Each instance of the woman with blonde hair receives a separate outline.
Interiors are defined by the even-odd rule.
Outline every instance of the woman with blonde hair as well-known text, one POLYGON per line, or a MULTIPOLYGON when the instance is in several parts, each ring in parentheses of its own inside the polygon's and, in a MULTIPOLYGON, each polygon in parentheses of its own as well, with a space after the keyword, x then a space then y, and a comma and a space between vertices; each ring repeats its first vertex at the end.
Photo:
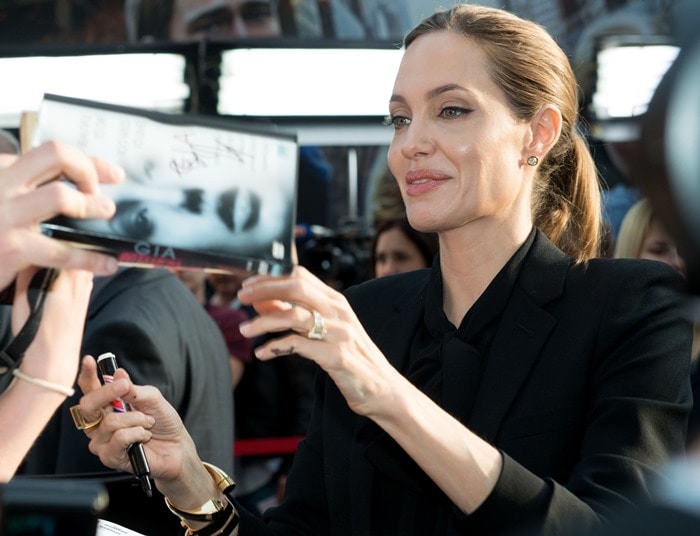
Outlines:
POLYGON ((687 269, 685 261, 680 253, 675 241, 655 211, 650 201, 644 198, 633 205, 626 214, 621 225, 618 237, 615 243, 614 258, 650 259, 664 262, 674 267, 687 278, 687 269))

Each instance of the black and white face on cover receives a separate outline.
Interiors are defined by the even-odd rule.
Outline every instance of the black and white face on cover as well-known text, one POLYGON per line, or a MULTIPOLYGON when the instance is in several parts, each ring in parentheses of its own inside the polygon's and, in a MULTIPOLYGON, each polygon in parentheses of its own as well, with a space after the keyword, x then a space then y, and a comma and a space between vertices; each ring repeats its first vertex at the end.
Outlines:
POLYGON ((173 162, 154 160, 150 158, 127 170, 127 180, 122 184, 109 188, 109 194, 116 203, 117 210, 115 216, 109 220, 84 220, 72 222, 76 227, 95 232, 126 237, 136 240, 178 247, 228 252, 232 249, 241 254, 255 254, 261 251, 269 251, 271 243, 290 233, 289 214, 293 207, 293 199, 256 176, 243 173, 227 173, 226 164, 219 166, 214 177, 211 166, 190 168, 173 178, 173 162))

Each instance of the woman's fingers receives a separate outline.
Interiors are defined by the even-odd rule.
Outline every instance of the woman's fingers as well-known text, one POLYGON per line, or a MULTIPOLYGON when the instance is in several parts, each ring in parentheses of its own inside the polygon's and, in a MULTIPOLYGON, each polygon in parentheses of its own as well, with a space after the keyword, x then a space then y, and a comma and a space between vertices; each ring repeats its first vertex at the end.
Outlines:
MULTIPOLYGON (((37 233, 29 232, 17 233, 22 242, 21 247, 16 247, 6 241, 0 245, 0 258, 7 259, 2 275, 7 274, 7 278, 28 266, 47 267, 55 267, 61 269, 79 269, 88 271, 101 275, 107 275, 113 273, 119 267, 116 258, 109 255, 75 247, 64 241, 59 241, 37 233)), ((11 279, 5 283, 9 284, 11 279)))
POLYGON ((238 295, 241 302, 248 305, 254 305, 268 302, 265 307, 270 308, 269 303, 284 302, 302 306, 329 316, 333 314, 337 304, 345 303, 344 297, 338 292, 331 288, 303 267, 295 266, 291 275, 287 276, 255 276, 244 281, 238 295))
POLYGON ((122 446, 126 449, 131 444, 137 442, 146 442, 151 439, 152 434, 149 429, 151 425, 146 415, 140 412, 134 411, 135 412, 119 413, 109 412, 105 414, 100 426, 102 432, 106 432, 110 434, 109 442, 114 442, 118 446, 122 446))
POLYGON ((78 384, 84 395, 101 388, 101 383, 97 375, 97 365, 93 356, 89 355, 85 355, 82 359, 78 377, 78 384))
POLYGON ((98 456, 103 463, 110 467, 117 467, 125 471, 133 471, 128 455, 129 447, 136 442, 145 443, 151 440, 152 436, 150 429, 153 423, 152 419, 140 412, 135 411, 126 413, 106 412, 98 427, 90 431, 86 430, 86 434, 90 439, 89 448, 90 452, 98 456))
MULTIPOLYGON (((90 157, 91 160, 97 171, 99 182, 103 184, 113 184, 122 182, 125 178, 125 170, 120 166, 98 157, 90 157)), ((70 174, 68 174, 69 180, 72 180, 70 174)))
MULTIPOLYGON (((240 330, 243 335, 250 338, 258 336, 266 333, 281 332, 291 329, 300 334, 305 336, 315 326, 315 318, 312 310, 302 306, 290 304, 286 302, 287 306, 285 309, 271 310, 265 314, 260 314, 252 319, 240 325, 240 330)), ((323 319, 324 325, 326 324, 325 318, 323 319)))
POLYGON ((108 198, 95 193, 82 193, 63 181, 54 181, 35 189, 17 193, 12 199, 12 203, 8 207, 3 218, 17 226, 26 226, 39 223, 49 219, 59 214, 67 217, 80 219, 108 218, 114 215, 116 208, 114 202, 108 198))
POLYGON ((252 305, 257 313, 261 315, 272 313, 278 311, 282 311, 287 310, 293 306, 288 302, 283 301, 279 300, 266 300, 262 301, 253 302, 252 305))
MULTIPOLYGON (((124 177, 124 169, 97 158, 93 158, 70 146, 59 142, 50 141, 32 149, 19 158, 5 170, 4 174, 11 178, 12 186, 20 185, 28 189, 36 189, 46 183, 60 177, 70 180, 80 192, 95 194, 99 193, 99 184, 120 182, 124 177)), ((4 178, 1 171, 0 178, 4 178)))
POLYGON ((78 379, 78 383, 84 395, 80 401, 80 408, 87 421, 95 420, 99 415, 102 409, 110 406, 112 401, 120 398, 126 394, 130 389, 135 388, 129 379, 124 374, 118 375, 115 373, 114 381, 103 385, 100 381, 97 372, 97 365, 93 356, 87 355, 83 358, 78 379))
POLYGON ((48 142, 22 155, 2 158, 0 162, 0 256, 4 263, 0 272, 0 289, 6 288, 20 271, 30 266, 83 269, 103 275, 113 273, 117 268, 116 259, 81 249, 42 235, 40 224, 58 214, 74 218, 109 218, 115 213, 114 202, 99 194, 99 184, 120 182, 124 177, 124 170, 101 159, 89 157, 72 147, 56 142, 48 142), (59 180, 65 178, 74 184, 59 180))
POLYGON ((281 333, 291 330, 296 333, 276 337, 256 349, 256 356, 261 359, 265 359, 292 353, 298 353, 319 362, 329 356, 327 348, 322 354, 315 350, 319 349, 319 342, 329 342, 342 343, 350 339, 348 333, 354 333, 360 325, 344 296, 328 286, 303 267, 296 266, 290 276, 256 276, 245 281, 238 295, 242 303, 254 305, 259 315, 240 326, 241 334, 250 338, 269 333, 281 333))

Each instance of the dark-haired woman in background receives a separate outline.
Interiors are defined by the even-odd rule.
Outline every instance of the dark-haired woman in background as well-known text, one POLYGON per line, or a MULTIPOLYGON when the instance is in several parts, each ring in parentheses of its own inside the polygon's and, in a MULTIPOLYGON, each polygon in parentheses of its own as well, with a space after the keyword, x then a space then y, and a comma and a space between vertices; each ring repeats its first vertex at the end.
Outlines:
POLYGON ((413 229, 405 217, 383 221, 376 225, 376 229, 371 248, 371 264, 375 277, 379 277, 429 267, 432 263, 434 257, 438 250, 438 238, 436 233, 424 233, 413 229))

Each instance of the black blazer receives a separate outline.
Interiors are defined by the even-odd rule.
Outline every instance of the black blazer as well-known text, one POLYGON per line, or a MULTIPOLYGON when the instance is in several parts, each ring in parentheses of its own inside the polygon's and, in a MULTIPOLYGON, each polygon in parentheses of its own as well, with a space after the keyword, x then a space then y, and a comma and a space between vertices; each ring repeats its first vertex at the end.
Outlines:
MULTIPOLYGON (((468 427, 504 453, 503 471, 493 492, 476 512, 467 517, 454 509, 451 534, 503 534, 523 530, 534 533, 569 534, 598 524, 646 492, 664 462, 684 449, 687 418, 691 403, 689 377, 691 326, 681 315, 683 279, 669 266, 649 261, 599 259, 577 265, 538 232, 499 326, 482 378, 468 427)), ((369 535, 372 478, 384 474, 394 479, 395 467, 373 465, 372 438, 357 436, 369 420, 353 413, 331 380, 322 374, 317 387, 317 400, 306 440, 300 444, 287 485, 287 498, 282 506, 267 513, 267 530, 243 512, 241 534, 369 535)), ((349 290, 347 296, 371 337, 397 369, 404 372, 412 335, 423 316, 423 305, 429 270, 420 271, 372 280, 349 290)))

